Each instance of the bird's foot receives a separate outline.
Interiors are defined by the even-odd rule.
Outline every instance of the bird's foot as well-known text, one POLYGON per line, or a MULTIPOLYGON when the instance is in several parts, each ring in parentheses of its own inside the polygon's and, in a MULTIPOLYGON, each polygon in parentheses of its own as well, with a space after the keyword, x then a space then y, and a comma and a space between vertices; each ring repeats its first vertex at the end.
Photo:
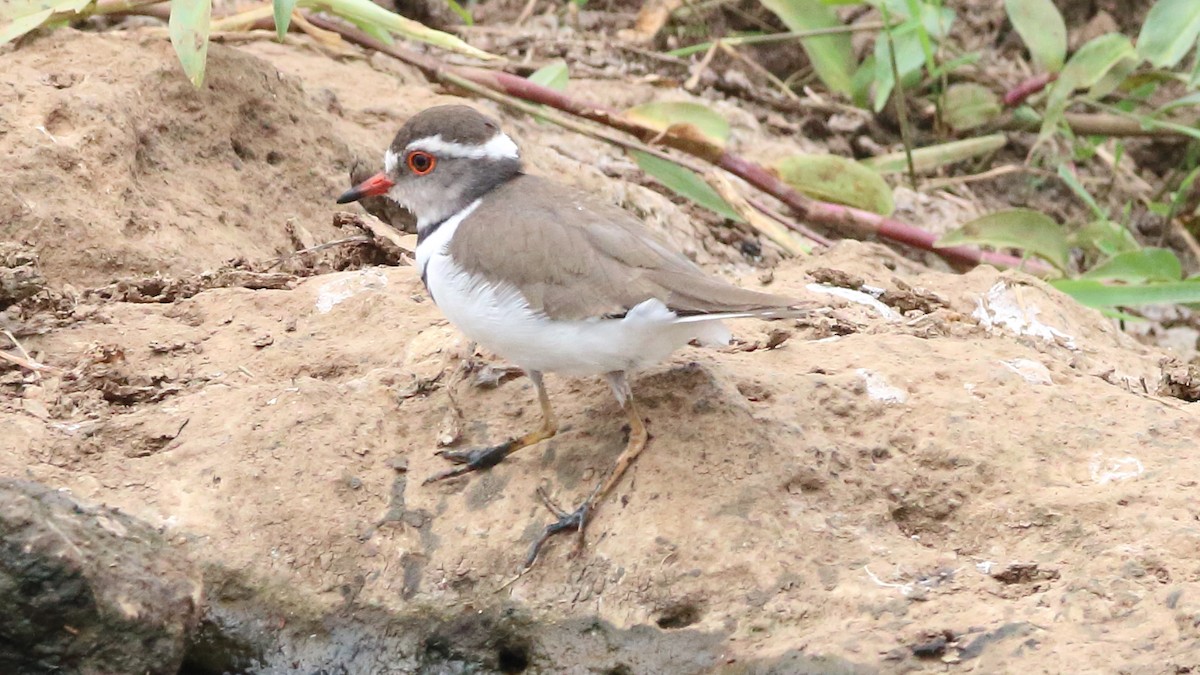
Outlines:
POLYGON ((600 486, 595 489, 574 511, 568 512, 553 501, 544 489, 539 487, 537 492, 546 507, 557 517, 556 521, 546 526, 540 535, 531 546, 524 565, 524 570, 528 571, 535 563, 544 544, 553 536, 560 533, 573 531, 577 532, 577 550, 582 550, 584 543, 584 534, 587 523, 595 508, 595 502, 600 486))
POLYGON ((435 474, 424 480, 423 485, 452 478, 495 466, 514 451, 515 440, 511 440, 488 447, 465 450, 440 450, 437 454, 459 466, 435 474))

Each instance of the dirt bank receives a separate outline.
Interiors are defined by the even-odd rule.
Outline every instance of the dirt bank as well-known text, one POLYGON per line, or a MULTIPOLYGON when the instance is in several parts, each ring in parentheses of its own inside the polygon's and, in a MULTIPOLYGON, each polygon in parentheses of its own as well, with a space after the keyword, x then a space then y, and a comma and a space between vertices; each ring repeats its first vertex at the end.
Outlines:
MULTIPOLYGON (((591 525, 586 551, 572 557, 568 540, 554 541, 535 570, 513 581, 528 544, 549 518, 535 493, 540 485, 565 504, 577 502, 622 447, 621 415, 602 381, 555 378, 548 383, 566 432, 482 475, 430 487, 420 482, 445 466, 433 453, 442 438, 466 446, 494 442, 537 423, 537 407, 527 380, 487 377, 493 355, 466 356, 464 342, 437 312, 409 267, 371 268, 300 278, 278 289, 217 288, 165 303, 119 303, 83 295, 53 323, 34 313, 18 319, 45 328, 22 343, 54 372, 0 371, 0 473, 66 488, 78 499, 111 505, 190 538, 202 560, 291 590, 313 612, 491 611, 508 603, 550 623, 596 619, 643 636, 607 650, 533 652, 529 671, 637 668, 656 643, 678 645, 682 673, 803 655, 872 671, 1182 672, 1199 666, 1200 587, 1195 406, 1155 395, 1163 354, 1119 334, 1110 321, 1026 277, 983 269, 962 276, 926 270, 873 244, 843 243, 820 255, 775 267, 771 290, 830 302, 831 315, 789 324, 735 323, 743 349, 684 351, 633 382, 650 421, 653 443, 591 525), (887 291, 878 299, 828 288, 865 285, 887 291)), ((263 42, 238 50, 213 47, 207 89, 197 93, 178 75, 166 41, 150 35, 57 32, 6 54, 0 82, 0 157, 10 169, 0 180, 0 236, 31 243, 52 286, 83 288, 145 273, 186 276, 238 257, 262 262, 292 250, 288 220, 322 239, 340 236, 329 223, 353 156, 378 152, 407 113, 447 98, 403 68, 263 42)), ((502 117, 525 146, 534 171, 568 177, 638 211, 709 267, 752 288, 763 271, 670 200, 637 184, 610 180, 632 166, 613 152, 524 119, 502 117)))

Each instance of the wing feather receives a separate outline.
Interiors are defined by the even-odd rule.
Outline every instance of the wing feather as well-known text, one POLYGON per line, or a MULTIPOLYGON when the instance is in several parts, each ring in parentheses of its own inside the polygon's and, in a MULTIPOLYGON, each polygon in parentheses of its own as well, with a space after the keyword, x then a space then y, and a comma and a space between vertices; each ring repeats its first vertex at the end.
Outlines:
POLYGON ((521 175, 495 189, 485 204, 460 224, 450 244, 450 255, 467 270, 486 270, 490 277, 516 285, 533 308, 555 319, 571 320, 621 315, 647 299, 656 298, 681 315, 776 310, 800 305, 793 299, 740 288, 708 274, 620 208, 593 200, 576 190, 541 177, 521 175))

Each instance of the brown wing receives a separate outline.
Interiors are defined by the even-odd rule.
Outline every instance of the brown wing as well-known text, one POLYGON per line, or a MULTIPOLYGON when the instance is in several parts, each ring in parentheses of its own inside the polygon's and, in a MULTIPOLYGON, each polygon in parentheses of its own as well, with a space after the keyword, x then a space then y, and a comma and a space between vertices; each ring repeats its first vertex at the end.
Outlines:
POLYGON ((620 208, 595 201, 574 189, 537 176, 521 175, 489 193, 486 203, 460 224, 450 244, 450 255, 467 270, 486 270, 489 276, 515 284, 534 308, 554 318, 570 320, 622 314, 647 299, 656 298, 682 315, 778 309, 799 304, 793 299, 740 288, 710 276, 620 208))

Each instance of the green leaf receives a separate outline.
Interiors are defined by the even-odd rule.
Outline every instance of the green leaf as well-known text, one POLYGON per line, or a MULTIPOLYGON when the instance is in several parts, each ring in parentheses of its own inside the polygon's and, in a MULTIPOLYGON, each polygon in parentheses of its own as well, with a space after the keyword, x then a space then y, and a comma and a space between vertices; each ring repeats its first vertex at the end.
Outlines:
POLYGON ((1137 40, 1137 54, 1158 68, 1174 68, 1196 44, 1200 33, 1200 3, 1195 0, 1158 0, 1148 13, 1137 40))
POLYGON ((877 172, 853 160, 834 155, 798 155, 783 159, 775 164, 774 169, 782 180, 801 193, 818 200, 846 205, 887 216, 894 211, 892 190, 877 172))
POLYGON ((1070 96, 1078 89, 1087 88, 1097 84, 1111 69, 1123 60, 1135 55, 1132 44, 1126 36, 1113 33, 1099 36, 1091 40, 1082 47, 1070 58, 1059 77, 1049 92, 1043 124, 1038 139, 1039 144, 1051 136, 1062 119, 1069 102, 1070 96))
POLYGON ((1129 56, 1119 60, 1094 84, 1090 87, 1087 93, 1088 98, 1095 100, 1101 99, 1116 90, 1126 82, 1128 78, 1143 61, 1135 56, 1129 56))
POLYGON ((0 0, 0 22, 15 21, 24 17, 43 14, 47 10, 51 10, 51 13, 80 13, 94 0, 0 0))
POLYGON ((855 106, 865 109, 871 103, 871 88, 875 80, 875 55, 868 55, 855 71, 852 80, 852 87, 851 100, 855 106))
POLYGON ((1076 175, 1066 163, 1060 163, 1057 168, 1057 174, 1062 181, 1074 192, 1076 196, 1088 206, 1095 215, 1102 219, 1107 220, 1109 216, 1106 210, 1101 207, 1078 179, 1076 175))
POLYGON ((1119 224, 1106 219, 1100 219, 1087 224, 1069 236, 1068 241, 1072 246, 1097 251, 1106 256, 1114 256, 1120 253, 1138 250, 1139 244, 1130 232, 1119 224))
POLYGON ((564 91, 567 87, 569 79, 568 67, 565 61, 560 59, 553 61, 534 72, 527 79, 535 83, 560 92, 564 91))
POLYGON ((474 21, 472 13, 456 0, 447 0, 447 3, 452 12, 453 12, 463 21, 466 26, 474 26, 474 21))
POLYGON ((288 31, 292 14, 297 0, 273 0, 273 14, 278 40, 283 41, 288 31))
POLYGON ((1082 304, 1092 307, 1132 306, 1154 304, 1200 303, 1200 279, 1151 283, 1135 285, 1109 285, 1092 279, 1060 279, 1049 282, 1057 289, 1071 296, 1082 304))
POLYGON ((1133 284, 1162 281, 1178 281, 1182 279, 1183 273, 1180 261, 1172 251, 1161 248, 1148 248, 1119 254, 1096 266, 1081 276, 1081 278, 1102 281, 1119 281, 1133 284))
MULTIPOLYGON (((852 90, 851 82, 855 64, 849 33, 809 37, 801 39, 801 45, 808 56, 818 77, 833 92, 849 95, 852 90)), ((792 32, 837 27, 842 25, 834 11, 818 0, 761 0, 762 5, 777 16, 792 32)))
POLYGON ((1005 7, 1009 18, 1014 28, 1024 41, 1038 70, 1054 73, 1062 70, 1067 48, 1067 34, 1064 20, 1061 14, 1050 0, 1006 0, 1005 7))
POLYGON ((169 35, 185 74, 195 87, 201 87, 204 78, 211 16, 211 0, 170 0, 169 35))
MULTIPOLYGON (((922 21, 918 23, 919 28, 916 33, 924 56, 926 70, 931 73, 937 65, 930 33, 942 29, 936 25, 931 28, 922 21)), ((919 0, 905 0, 910 15, 923 18, 924 12, 928 5, 919 4, 919 0)))
POLYGON ((956 18, 953 10, 941 7, 941 2, 934 3, 927 0, 922 1, 912 0, 867 0, 867 3, 879 8, 886 7, 888 12, 895 17, 902 17, 906 19, 917 19, 928 36, 938 39, 944 38, 948 35, 956 18))
POLYGON ((985 125, 998 117, 1002 109, 999 97, 987 87, 972 83, 957 83, 949 86, 943 94, 943 120, 953 131, 960 132, 976 128, 985 125))
POLYGON ((5 44, 25 34, 41 25, 54 13, 54 9, 45 9, 33 13, 20 16, 0 27, 0 45, 5 44))
POLYGON ((74 12, 79 13, 93 1, 91 0, 0 0, 0 45, 5 44, 40 26, 56 13, 74 12))
POLYGON ((667 131, 680 125, 686 125, 692 127, 698 135, 709 142, 722 148, 727 141, 730 133, 729 124, 723 117, 704 105, 690 102, 652 102, 633 107, 625 111, 624 116, 632 120, 659 131, 667 131))
POLYGON ((369 25, 375 30, 381 29, 408 39, 419 41, 450 51, 485 60, 492 60, 500 58, 471 46, 456 36, 430 28, 420 23, 386 10, 368 0, 299 0, 299 5, 308 8, 322 8, 349 20, 366 30, 369 25))
POLYGON ((898 70, 902 82, 909 83, 920 71, 925 62, 925 55, 918 32, 919 24, 911 21, 895 29, 891 29, 891 40, 885 32, 877 36, 874 50, 875 64, 875 90, 873 106, 875 112, 881 111, 886 104, 896 84, 896 80, 892 60, 893 43, 896 55, 895 70, 898 70))
POLYGON ((673 162, 632 149, 630 152, 641 169, 674 192, 726 218, 739 222, 744 222, 743 218, 702 179, 690 170, 673 162))
POLYGON ((1012 209, 987 215, 969 222, 958 229, 948 233, 936 242, 935 247, 947 247, 970 244, 990 246, 997 248, 1017 248, 1046 260, 1062 271, 1066 271, 1069 254, 1069 248, 1063 229, 1051 218, 1037 211, 1026 209, 1012 209))
MULTIPOLYGON (((1003 133, 984 136, 914 149, 911 154, 915 172, 923 172, 997 151, 1007 145, 1007 138, 1003 133)), ((886 174, 907 172, 907 160, 904 152, 896 152, 864 160, 862 164, 878 172, 886 174)))

